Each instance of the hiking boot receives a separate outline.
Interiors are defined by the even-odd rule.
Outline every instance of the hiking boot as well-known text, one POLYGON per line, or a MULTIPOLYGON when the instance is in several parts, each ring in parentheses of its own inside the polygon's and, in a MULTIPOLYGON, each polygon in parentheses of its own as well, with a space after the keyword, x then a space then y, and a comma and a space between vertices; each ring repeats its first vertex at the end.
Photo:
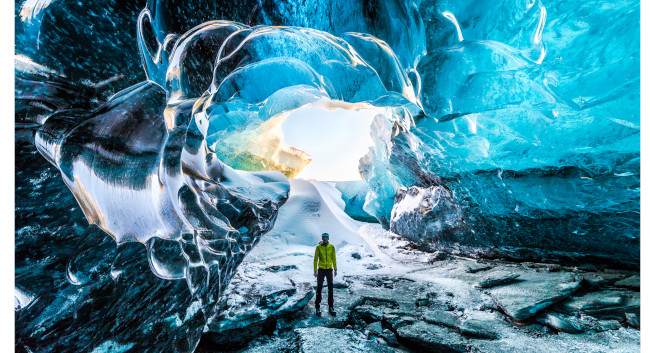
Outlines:
POLYGON ((318 305, 315 306, 315 311, 317 316, 321 316, 320 306, 318 305))
POLYGON ((329 314, 333 316, 336 316, 336 312, 333 307, 329 307, 329 314))

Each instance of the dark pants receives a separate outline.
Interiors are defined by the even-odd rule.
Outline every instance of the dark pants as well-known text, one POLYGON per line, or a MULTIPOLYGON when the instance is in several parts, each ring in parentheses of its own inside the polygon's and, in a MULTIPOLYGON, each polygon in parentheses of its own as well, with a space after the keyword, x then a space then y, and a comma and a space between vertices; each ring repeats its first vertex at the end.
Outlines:
POLYGON ((322 297, 323 280, 326 276, 328 287, 328 305, 332 308, 334 303, 333 290, 333 269, 323 269, 319 268, 317 275, 317 284, 315 304, 316 307, 319 307, 322 297))

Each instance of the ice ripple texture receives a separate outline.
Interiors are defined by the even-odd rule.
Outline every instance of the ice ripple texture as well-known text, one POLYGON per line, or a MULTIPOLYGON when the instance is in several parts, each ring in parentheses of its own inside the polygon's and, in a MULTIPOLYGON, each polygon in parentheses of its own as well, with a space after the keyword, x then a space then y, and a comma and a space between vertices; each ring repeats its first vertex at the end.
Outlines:
POLYGON ((507 1, 489 4, 481 1, 407 1, 401 0, 284 2, 251 0, 239 2, 175 1, 86 2, 29 0, 16 2, 16 82, 18 141, 16 264, 17 348, 27 351, 75 350, 120 351, 191 351, 195 347, 220 295, 243 257, 270 228, 290 189, 286 178, 304 165, 304 155, 271 139, 256 145, 254 137, 273 130, 292 111, 308 104, 328 109, 374 109, 377 114, 371 130, 374 145, 358 166, 368 188, 360 214, 370 215, 384 226, 429 248, 467 254, 542 260, 606 262, 618 266, 636 266, 639 261, 639 2, 507 1), (40 153, 59 170, 63 185, 52 167, 42 166, 28 146, 33 141, 40 153))

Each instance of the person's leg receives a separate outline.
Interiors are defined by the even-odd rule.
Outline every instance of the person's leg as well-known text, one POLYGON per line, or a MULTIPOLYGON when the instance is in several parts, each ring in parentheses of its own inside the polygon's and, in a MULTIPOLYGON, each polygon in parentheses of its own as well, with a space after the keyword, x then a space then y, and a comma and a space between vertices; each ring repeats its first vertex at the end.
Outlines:
POLYGON ((322 291, 324 276, 325 275, 324 270, 319 268, 317 274, 317 286, 316 290, 315 307, 319 308, 321 300, 322 295, 322 291))
POLYGON ((332 308, 334 304, 333 287, 333 269, 328 269, 327 272, 328 293, 328 304, 330 308, 332 308))

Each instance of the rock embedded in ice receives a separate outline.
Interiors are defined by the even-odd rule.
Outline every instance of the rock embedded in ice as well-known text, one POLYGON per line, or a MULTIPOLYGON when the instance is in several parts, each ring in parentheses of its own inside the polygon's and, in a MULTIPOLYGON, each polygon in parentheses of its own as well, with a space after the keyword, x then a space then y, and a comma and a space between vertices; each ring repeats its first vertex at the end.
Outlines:
POLYGON ((294 265, 273 265, 268 267, 267 266, 266 270, 272 272, 280 272, 290 270, 297 270, 297 267, 294 265))
POLYGON ((374 336, 380 339, 383 339, 385 343, 392 347, 397 347, 399 344, 396 337, 394 333, 388 329, 382 327, 381 322, 376 322, 369 324, 364 332, 371 340, 374 336))
POLYGON ((570 316, 554 313, 547 313, 536 320, 543 324, 553 328, 559 331, 576 334, 584 332, 585 328, 576 318, 570 316))
POLYGON ((465 264, 466 272, 471 273, 475 273, 488 270, 493 268, 493 267, 487 264, 483 264, 479 263, 474 264, 468 263, 469 264, 465 264))
POLYGON ((618 281, 624 279, 630 275, 626 272, 609 269, 605 269, 604 271, 592 272, 586 272, 582 274, 585 279, 589 285, 598 288, 609 286, 618 281))
POLYGON ((565 313, 580 312, 598 318, 624 319, 626 313, 635 313, 640 314, 640 296, 638 292, 622 290, 603 290, 599 291, 590 292, 580 296, 573 296, 557 306, 556 310, 565 313))
POLYGON ((626 313, 625 316, 625 322, 629 324, 632 327, 639 329, 640 327, 640 322, 636 314, 632 313, 626 313))
POLYGON ((613 286, 618 287, 630 289, 638 291, 640 290, 640 276, 638 275, 635 275, 622 279, 614 283, 613 286))
POLYGON ((369 340, 352 330, 321 327, 314 327, 310 328, 301 328, 294 330, 297 334, 299 351, 306 353, 335 352, 347 353, 376 352, 396 352, 394 349, 369 340))
POLYGON ((215 315, 209 318, 205 329, 204 338, 210 342, 211 347, 222 349, 235 349, 243 346, 252 339, 260 334, 272 332, 276 325, 277 321, 284 317, 289 317, 298 313, 303 309, 315 294, 312 283, 294 283, 283 274, 272 269, 260 269, 257 265, 246 264, 240 270, 231 283, 219 305, 215 315))
POLYGON ((459 317, 451 312, 447 311, 439 310, 435 310, 425 311, 422 317, 424 321, 434 324, 452 328, 457 328, 461 322, 459 317))
POLYGON ((420 321, 416 317, 410 316, 406 313, 400 312, 399 311, 393 312, 390 310, 386 310, 388 311, 382 315, 382 321, 390 330, 395 331, 399 328, 405 326, 414 324, 420 321))
POLYGON ((352 310, 363 302, 363 298, 356 294, 350 293, 350 291, 346 289, 339 289, 335 288, 334 293, 337 316, 326 315, 317 316, 313 305, 307 305, 304 309, 304 316, 301 315, 296 318, 295 327, 306 327, 321 326, 337 328, 343 328, 350 323, 349 316, 352 310))
POLYGON ((386 310, 390 311, 390 308, 381 307, 377 307, 369 305, 359 305, 352 310, 350 314, 349 319, 351 323, 359 324, 363 325, 364 324, 381 321, 383 315, 386 310))
POLYGON ((510 283, 515 281, 519 278, 520 274, 514 273, 507 271, 499 270, 495 270, 497 271, 492 271, 484 275, 477 284, 477 288, 490 288, 510 283))
POLYGON ((367 336, 371 335, 371 334, 379 337, 379 336, 383 331, 381 324, 381 322, 374 322, 366 326, 366 330, 364 332, 367 336))
POLYGON ((439 243, 446 244, 454 241, 454 232, 464 226, 462 213, 460 209, 455 203, 449 190, 441 186, 434 186, 427 188, 413 187, 396 192, 394 207, 391 212, 390 231, 422 244, 434 250, 439 243))
POLYGON ((613 330, 617 330, 623 326, 616 320, 598 320, 592 317, 579 314, 569 315, 552 312, 544 315, 538 318, 537 321, 559 331, 576 334, 581 333, 587 330, 592 330, 598 332, 613 330))
POLYGON ((494 288, 488 290, 489 295, 493 298, 499 307, 503 309, 506 314, 517 321, 523 321, 534 316, 539 312, 565 299, 580 288, 581 284, 581 279, 575 275, 570 273, 543 273, 532 271, 522 272, 518 282, 494 288))
POLYGON ((468 320, 466 320, 457 327, 460 333, 464 336, 471 338, 494 340, 499 339, 500 337, 499 333, 492 327, 490 322, 483 322, 468 320))
POLYGON ((399 342, 414 349, 424 350, 431 352, 466 352, 468 349, 468 341, 459 334, 451 329, 419 321, 412 324, 402 326, 396 329, 396 334, 399 342))

